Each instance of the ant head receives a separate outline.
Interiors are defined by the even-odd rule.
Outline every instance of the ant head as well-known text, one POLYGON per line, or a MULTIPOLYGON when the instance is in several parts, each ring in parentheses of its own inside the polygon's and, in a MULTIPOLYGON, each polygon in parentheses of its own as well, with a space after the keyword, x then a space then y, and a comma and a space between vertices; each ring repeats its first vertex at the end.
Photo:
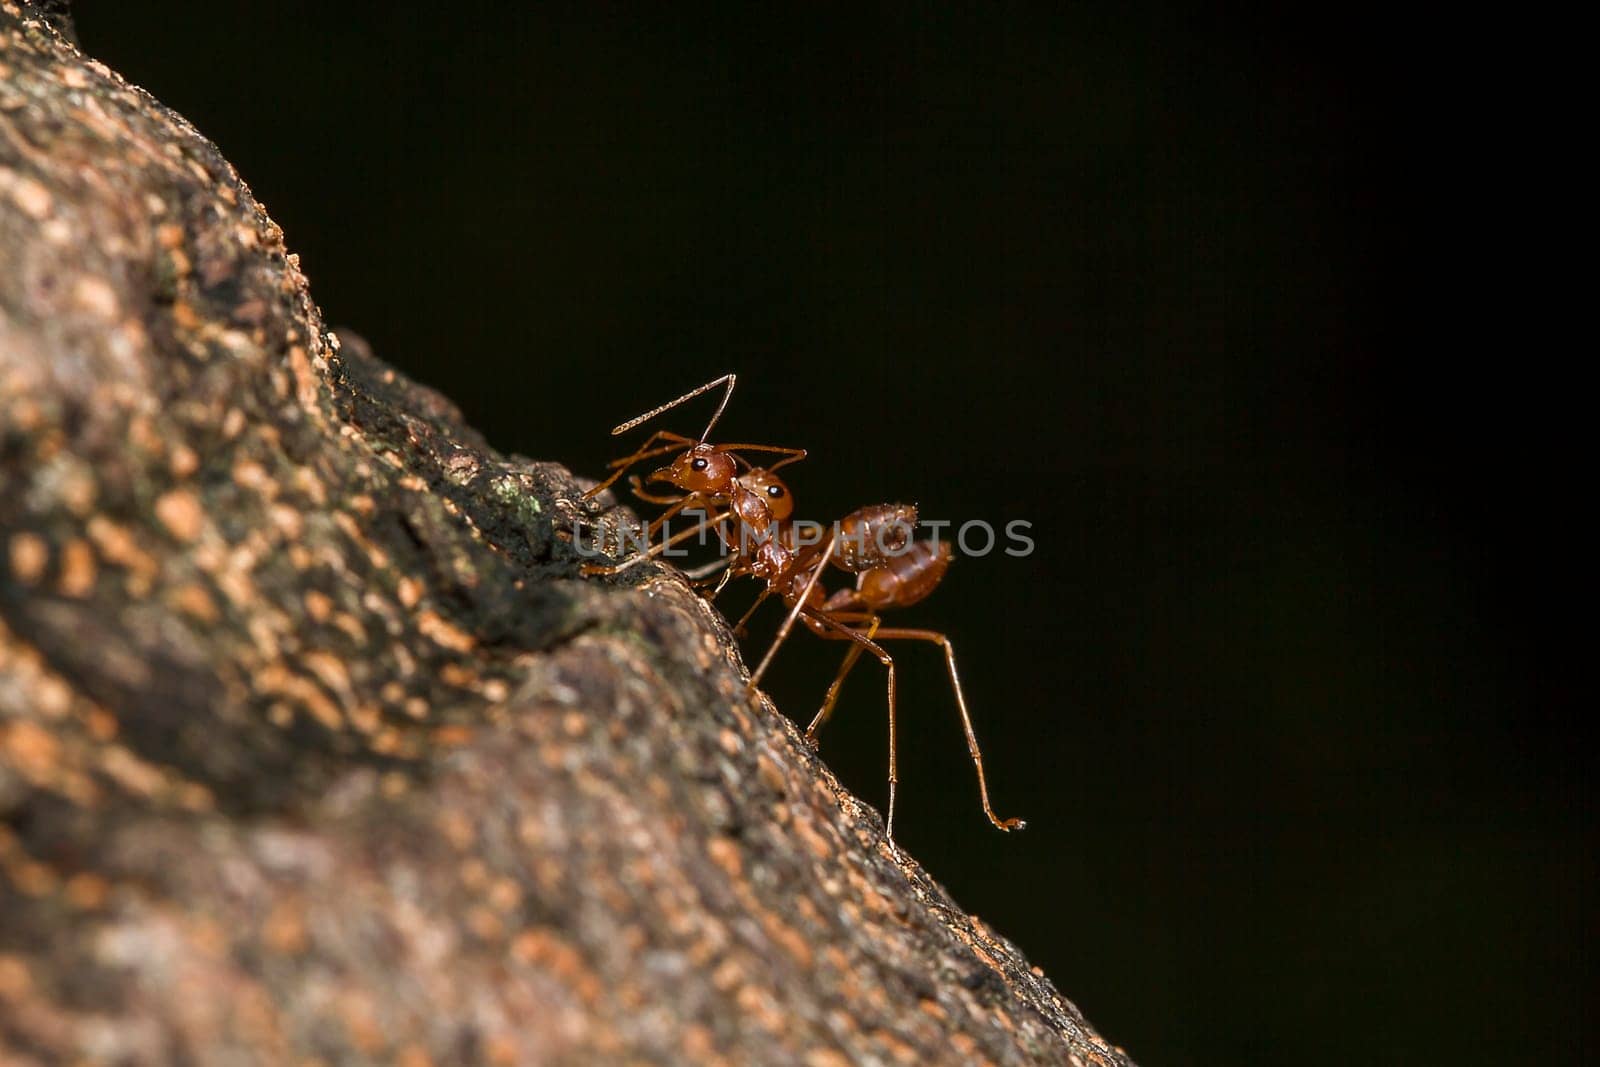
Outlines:
POLYGON ((733 458, 713 445, 700 443, 681 454, 668 466, 655 471, 651 476, 651 481, 666 481, 687 492, 717 493, 724 492, 736 476, 737 468, 733 458))
POLYGON ((753 469, 740 477, 739 481, 749 490, 761 498, 766 504, 774 520, 782 522, 788 520, 794 509, 794 504, 792 494, 784 482, 770 470, 762 469, 753 469))

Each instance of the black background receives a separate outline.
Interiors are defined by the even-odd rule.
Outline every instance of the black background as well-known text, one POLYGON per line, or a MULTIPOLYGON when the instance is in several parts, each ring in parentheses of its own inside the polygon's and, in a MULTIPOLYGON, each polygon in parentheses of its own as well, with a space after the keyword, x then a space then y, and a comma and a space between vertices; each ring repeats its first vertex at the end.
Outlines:
MULTIPOLYGON (((1034 556, 960 559, 935 597, 901 616, 955 638, 1000 812, 1029 818, 1023 835, 997 834, 984 821, 937 652, 904 645, 900 839, 961 901, 1023 947, 1100 1028, 1146 1064, 1579 1061, 1593 1048, 1592 751, 1578 730, 1578 689, 1562 680, 1583 646, 1550 607, 1575 595, 1579 529, 1566 507, 1589 483, 1562 474, 1572 382, 1540 363, 1539 312, 1523 316, 1509 294, 1543 264, 1519 243, 1553 217, 1496 30, 1354 13, 1214 17, 1149 3, 1102 15, 1007 8, 660 16, 613 8, 278 4, 75 5, 85 48, 192 120, 235 163, 298 250, 330 323, 361 332, 383 358, 450 394, 497 446, 593 473, 622 449, 610 426, 729 369, 741 383, 717 437, 808 446, 791 480, 805 514, 827 520, 866 502, 916 500, 927 517, 1033 522, 1034 556)), ((853 679, 822 750, 845 783, 880 807, 886 794, 882 673, 869 663, 853 679)), ((801 636, 778 658, 768 688, 802 722, 818 703, 839 651, 801 636)), ((704 403, 663 423, 696 435, 710 407, 704 403)))

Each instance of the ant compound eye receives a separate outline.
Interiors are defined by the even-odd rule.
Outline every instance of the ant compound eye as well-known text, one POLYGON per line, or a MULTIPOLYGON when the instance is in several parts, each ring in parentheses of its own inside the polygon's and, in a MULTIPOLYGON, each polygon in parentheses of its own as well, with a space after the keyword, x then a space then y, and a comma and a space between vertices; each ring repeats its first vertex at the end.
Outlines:
POLYGON ((691 462, 692 469, 696 471, 704 471, 708 466, 708 460, 704 458, 697 458, 691 462))
POLYGON ((783 487, 776 485, 770 485, 767 490, 769 496, 775 499, 780 499, 785 495, 783 487))

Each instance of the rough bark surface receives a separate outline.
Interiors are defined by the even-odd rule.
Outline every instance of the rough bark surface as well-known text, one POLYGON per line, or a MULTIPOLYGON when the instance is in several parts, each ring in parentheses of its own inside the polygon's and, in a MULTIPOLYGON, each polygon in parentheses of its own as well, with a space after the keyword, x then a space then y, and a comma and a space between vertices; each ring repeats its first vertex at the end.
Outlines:
POLYGON ((998 1063, 1128 1064, 1019 952, 961 909, 910 859, 887 848, 878 815, 843 791, 776 709, 752 696, 725 623, 668 568, 643 567, 615 584, 582 579, 555 526, 575 515, 600 528, 627 515, 579 504, 582 485, 560 467, 495 453, 446 400, 328 333, 283 237, 220 153, 186 122, 70 45, 31 7, 0 1, 0 1061, 7 1063, 998 1063))

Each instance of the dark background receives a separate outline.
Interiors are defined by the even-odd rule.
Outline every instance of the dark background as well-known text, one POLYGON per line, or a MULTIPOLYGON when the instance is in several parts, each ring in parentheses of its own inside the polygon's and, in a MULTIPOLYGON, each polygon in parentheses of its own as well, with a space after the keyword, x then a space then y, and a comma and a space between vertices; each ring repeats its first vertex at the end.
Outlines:
MULTIPOLYGON (((451 395, 497 446, 593 473, 623 449, 610 426, 729 369, 742 381, 717 437, 808 446, 791 479, 805 514, 827 520, 864 503, 913 499, 930 518, 1032 521, 1037 554, 959 560, 936 597, 901 616, 954 637, 1001 814, 1028 817, 1024 835, 999 835, 983 820, 938 653, 904 645, 900 839, 958 899, 1024 948, 1106 1033, 1146 1064, 1578 1061, 1593 1053, 1592 756, 1568 673, 1586 650, 1552 606, 1574 597, 1580 480, 1563 472, 1573 383, 1541 361, 1539 320, 1512 292, 1544 266, 1519 240, 1553 221, 1501 31, 1337 12, 1219 18, 1150 3, 1103 15, 993 7, 969 14, 869 10, 664 18, 615 7, 563 10, 276 4, 75 4, 84 47, 194 122, 235 163, 298 250, 329 321, 364 334, 382 357, 451 395)), ((867 663, 852 681, 822 750, 843 781, 879 807, 886 796, 882 672, 867 663)), ((802 723, 817 705, 840 650, 800 636, 776 662, 769 689, 802 723)), ((709 403, 662 422, 697 435, 709 403)), ((757 656, 778 617, 773 609, 748 648, 757 656)))

